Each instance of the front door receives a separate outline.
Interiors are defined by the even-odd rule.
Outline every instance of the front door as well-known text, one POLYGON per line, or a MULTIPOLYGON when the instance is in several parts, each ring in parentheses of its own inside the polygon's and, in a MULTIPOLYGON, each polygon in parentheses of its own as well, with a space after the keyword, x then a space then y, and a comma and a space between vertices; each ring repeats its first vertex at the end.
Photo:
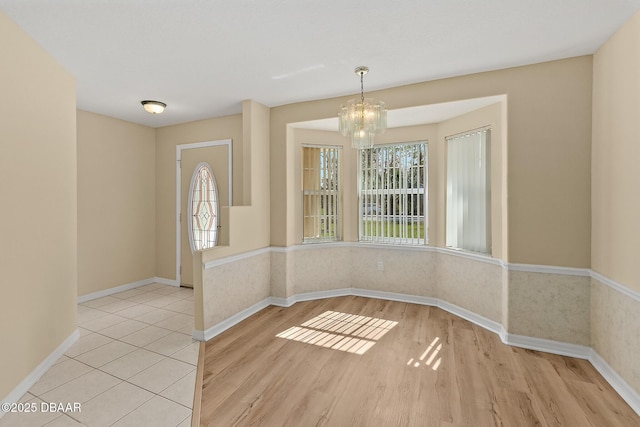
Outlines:
POLYGON ((192 251, 189 238, 189 219, 188 221, 189 210, 188 206, 191 182, 193 174, 196 168, 200 163, 205 162, 210 166, 217 182, 218 198, 220 206, 224 206, 228 205, 228 171, 228 145, 221 145, 217 146, 205 147, 182 150, 181 157, 181 199, 180 203, 181 209, 180 231, 181 253, 180 261, 181 267, 181 286, 193 287, 193 282, 192 251))

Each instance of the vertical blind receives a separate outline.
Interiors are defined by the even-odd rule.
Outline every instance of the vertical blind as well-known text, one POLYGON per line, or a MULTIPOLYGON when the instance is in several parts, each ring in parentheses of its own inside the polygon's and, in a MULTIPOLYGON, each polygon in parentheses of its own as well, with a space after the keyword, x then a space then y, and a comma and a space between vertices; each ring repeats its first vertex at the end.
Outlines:
POLYGON ((340 159, 341 147, 331 147, 303 146, 302 156, 303 170, 303 242, 339 240, 341 230, 340 159))
POLYGON ((406 244, 425 244, 427 239, 427 220, 426 177, 427 154, 425 141, 399 144, 378 146, 360 151, 360 174, 359 187, 360 209, 360 240, 383 243, 406 244))
POLYGON ((491 193, 490 170, 490 129, 482 129, 447 138, 447 200, 446 223, 446 246, 454 248, 483 253, 491 253, 491 193))

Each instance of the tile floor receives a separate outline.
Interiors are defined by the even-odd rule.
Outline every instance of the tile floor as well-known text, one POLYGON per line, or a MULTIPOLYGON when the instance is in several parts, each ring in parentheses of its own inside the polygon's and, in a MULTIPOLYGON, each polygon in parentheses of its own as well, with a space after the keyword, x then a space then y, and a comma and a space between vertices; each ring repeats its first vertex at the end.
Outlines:
POLYGON ((34 413, 8 413, 0 419, 0 427, 13 426, 90 426, 181 427, 190 426, 199 342, 192 339, 193 325, 193 290, 158 284, 151 284, 83 303, 78 305, 78 322, 81 338, 42 377, 21 399, 21 403, 34 403, 38 410, 34 413), (81 412, 65 413, 40 411, 42 403, 80 403, 81 412))

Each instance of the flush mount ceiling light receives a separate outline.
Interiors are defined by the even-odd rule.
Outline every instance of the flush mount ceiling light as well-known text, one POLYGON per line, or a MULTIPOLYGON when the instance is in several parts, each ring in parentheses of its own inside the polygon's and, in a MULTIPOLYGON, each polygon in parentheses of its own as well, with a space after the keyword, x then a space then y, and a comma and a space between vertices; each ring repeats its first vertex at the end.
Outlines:
POLYGON ((142 100, 141 103, 146 111, 152 114, 159 114, 163 112, 166 107, 166 104, 162 102, 158 101, 148 100, 142 100))
POLYGON ((363 76, 369 72, 368 67, 360 66, 355 69, 355 74, 360 76, 361 88, 361 96, 359 100, 355 99, 350 100, 340 106, 339 115, 339 129, 342 135, 351 137, 352 148, 360 149, 371 148, 376 134, 385 132, 387 125, 387 112, 384 102, 370 98, 364 98, 363 81, 363 76))

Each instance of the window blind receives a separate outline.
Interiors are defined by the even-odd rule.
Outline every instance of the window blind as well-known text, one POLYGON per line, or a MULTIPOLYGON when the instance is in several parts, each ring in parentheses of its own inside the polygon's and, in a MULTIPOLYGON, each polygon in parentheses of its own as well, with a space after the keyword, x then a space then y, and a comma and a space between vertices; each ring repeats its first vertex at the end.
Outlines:
POLYGON ((491 253, 491 193, 490 170, 490 129, 483 129, 447 138, 447 193, 446 216, 446 246, 454 248, 483 253, 491 253))
POLYGON ((389 145, 382 145, 360 151, 359 195, 360 203, 360 240, 383 243, 406 244, 425 244, 427 240, 427 201, 426 197, 427 181, 427 151, 425 142, 413 142, 389 145))
POLYGON ((303 162, 303 242, 340 240, 341 228, 340 159, 341 147, 334 147, 303 146, 302 158, 303 162))

